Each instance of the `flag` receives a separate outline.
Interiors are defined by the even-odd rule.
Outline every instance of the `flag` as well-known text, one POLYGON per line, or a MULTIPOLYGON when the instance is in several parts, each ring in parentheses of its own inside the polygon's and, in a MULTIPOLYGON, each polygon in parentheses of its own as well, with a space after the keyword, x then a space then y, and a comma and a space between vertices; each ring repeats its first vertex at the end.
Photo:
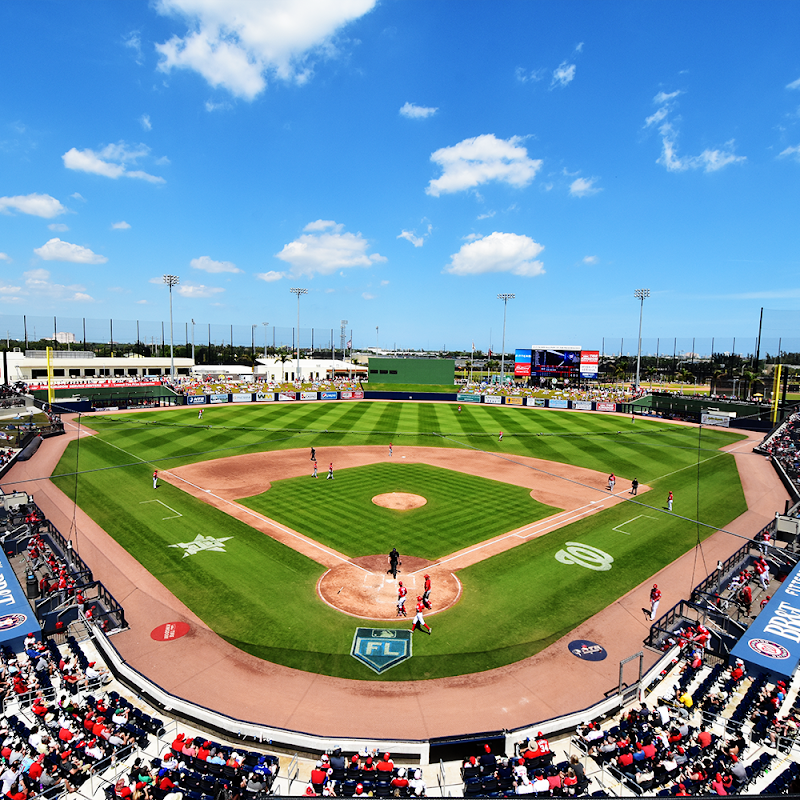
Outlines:
POLYGON ((492 355, 492 351, 490 348, 488 351, 488 358, 490 358, 491 360, 492 355))
POLYGON ((346 348, 351 348, 352 346, 352 341, 351 339, 347 341, 346 348))

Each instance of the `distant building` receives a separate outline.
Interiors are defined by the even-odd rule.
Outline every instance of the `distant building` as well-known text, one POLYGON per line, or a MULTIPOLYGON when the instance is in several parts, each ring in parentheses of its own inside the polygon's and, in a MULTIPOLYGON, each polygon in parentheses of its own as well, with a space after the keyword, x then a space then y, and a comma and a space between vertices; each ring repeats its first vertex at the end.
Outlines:
POLYGON ((327 359, 299 358, 299 376, 295 374, 298 366, 298 362, 294 357, 288 358, 283 362, 278 358, 262 358, 256 358, 257 364, 254 371, 255 377, 261 377, 274 383, 291 382, 299 378, 304 381, 321 380, 327 380, 344 377, 353 377, 366 378, 368 370, 365 366, 361 366, 349 361, 327 359))

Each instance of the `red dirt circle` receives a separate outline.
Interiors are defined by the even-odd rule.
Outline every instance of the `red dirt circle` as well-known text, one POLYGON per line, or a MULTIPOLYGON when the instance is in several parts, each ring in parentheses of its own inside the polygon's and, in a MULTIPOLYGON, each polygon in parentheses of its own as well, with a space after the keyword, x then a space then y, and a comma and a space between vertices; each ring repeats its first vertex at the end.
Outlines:
POLYGON ((427 501, 424 497, 416 494, 400 492, 393 492, 376 495, 372 498, 372 502, 376 505, 394 510, 406 511, 415 509, 426 505, 427 501))
POLYGON ((363 619, 378 620, 398 620, 397 606, 399 582, 403 582, 408 591, 405 606, 409 623, 415 614, 416 598, 424 592, 424 574, 430 574, 432 587, 430 596, 432 608, 425 611, 425 615, 432 615, 453 605, 461 597, 461 585, 456 576, 445 568, 425 559, 401 555, 401 562, 396 581, 388 571, 388 558, 384 554, 357 558, 328 570, 317 583, 317 592, 321 599, 330 606, 351 616, 363 619))
POLYGON ((150 638, 156 641, 171 641, 182 637, 190 631, 190 627, 189 623, 181 621, 171 622, 160 625, 151 631, 150 638))

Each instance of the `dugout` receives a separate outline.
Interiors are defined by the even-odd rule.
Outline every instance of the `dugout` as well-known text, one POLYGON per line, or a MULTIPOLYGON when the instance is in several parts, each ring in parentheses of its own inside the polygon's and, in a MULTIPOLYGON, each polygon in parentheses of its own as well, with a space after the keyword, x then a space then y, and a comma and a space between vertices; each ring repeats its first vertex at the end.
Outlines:
POLYGON ((455 359, 419 358, 387 358, 369 357, 368 361, 369 373, 369 381, 376 383, 413 384, 434 385, 454 385, 455 379, 455 359))

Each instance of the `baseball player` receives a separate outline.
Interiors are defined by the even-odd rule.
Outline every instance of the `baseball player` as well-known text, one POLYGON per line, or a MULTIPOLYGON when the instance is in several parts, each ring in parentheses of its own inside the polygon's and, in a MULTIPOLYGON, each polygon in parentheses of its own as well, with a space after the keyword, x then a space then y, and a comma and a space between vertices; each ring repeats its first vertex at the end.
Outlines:
POLYGON ((613 492, 615 486, 616 480, 616 478, 613 472, 609 475, 608 480, 608 491, 613 492))
POLYGON ((158 471, 156 470, 155 469, 152 477, 153 481, 153 489, 157 489, 158 487, 158 471))
POLYGON ((669 512, 672 512, 673 508, 673 492, 669 490, 667 502, 669 512))
POLYGON ((420 628, 424 627, 430 635, 432 632, 431 627, 427 625, 424 620, 423 613, 425 607, 421 596, 417 596, 416 612, 412 626, 412 632, 419 626, 420 628))
POLYGON ((631 484, 631 488, 629 493, 633 495, 637 495, 639 483, 637 479, 634 478, 631 484))
POLYGON ((429 575, 425 573, 424 578, 424 591, 422 596, 423 604, 427 609, 431 609, 430 595, 431 589, 431 580, 429 575))
POLYGON ((198 414, 198 420, 202 420, 203 416, 203 408, 200 408, 198 414))
POLYGON ((313 468, 312 477, 316 479, 318 477, 317 470, 317 461, 313 459, 313 468))
POLYGON ((501 430, 499 433, 499 441, 502 441, 503 437, 503 433, 501 430))
POLYGON ((656 615, 662 594, 655 583, 650 593, 650 603, 651 607, 650 616, 651 621, 655 620, 656 615))
POLYGON ((388 558, 389 568, 387 571, 388 573, 392 574, 393 579, 396 579, 398 567, 400 562, 400 556, 395 546, 389 554, 388 558))
POLYGON ((462 409, 460 404, 458 407, 458 413, 461 414, 462 409))
POLYGON ((393 448, 392 443, 389 443, 389 457, 392 457, 393 455, 393 448))
POLYGON ((765 591, 768 587, 770 576, 768 561, 761 555, 754 563, 754 565, 761 588, 765 591))
POLYGON ((407 613, 405 608, 405 604, 407 593, 407 588, 404 586, 402 580, 398 584, 397 616, 407 617, 407 613))
POLYGON ((316 452, 314 447, 311 447, 311 453, 310 460, 315 461, 316 461, 316 452))
POLYGON ((326 479, 326 480, 330 480, 334 479, 333 470, 333 465, 330 461, 329 466, 328 473, 326 479))

